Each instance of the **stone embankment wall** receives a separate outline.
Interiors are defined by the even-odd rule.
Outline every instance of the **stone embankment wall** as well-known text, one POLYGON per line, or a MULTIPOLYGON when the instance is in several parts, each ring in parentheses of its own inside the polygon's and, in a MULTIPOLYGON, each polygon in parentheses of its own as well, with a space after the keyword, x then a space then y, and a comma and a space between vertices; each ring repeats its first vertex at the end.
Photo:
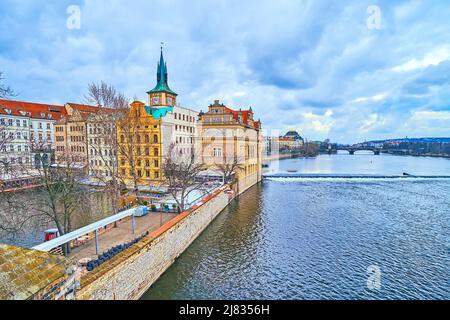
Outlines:
POLYGON ((76 299, 100 299, 104 300, 125 299, 139 299, 150 287, 171 265, 229 203, 232 199, 260 181, 262 177, 260 171, 241 179, 232 188, 232 192, 229 186, 224 186, 205 198, 189 210, 179 215, 133 246, 122 252, 107 262, 81 278, 81 287, 76 294, 76 299))
POLYGON ((229 192, 229 187, 223 187, 204 199, 197 205, 173 219, 136 244, 81 278, 81 287, 76 294, 76 299, 139 299, 175 260, 228 204, 233 199, 233 194, 229 192))

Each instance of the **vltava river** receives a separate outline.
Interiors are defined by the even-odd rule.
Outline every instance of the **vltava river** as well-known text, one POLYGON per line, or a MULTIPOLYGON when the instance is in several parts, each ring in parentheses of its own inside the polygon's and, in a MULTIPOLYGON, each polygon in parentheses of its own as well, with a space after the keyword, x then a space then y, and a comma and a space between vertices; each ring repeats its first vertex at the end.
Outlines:
MULTIPOLYGON (((145 295, 142 299, 450 299, 450 179, 384 179, 296 178, 292 179, 269 179, 251 189, 225 209, 145 295), (368 286, 368 268, 380 270, 378 286, 368 286)), ((444 159, 363 154, 349 155, 320 156, 315 159, 291 159, 272 164, 270 170, 297 170, 304 173, 332 173, 400 175, 404 172, 419 175, 450 175, 450 160, 444 159)))

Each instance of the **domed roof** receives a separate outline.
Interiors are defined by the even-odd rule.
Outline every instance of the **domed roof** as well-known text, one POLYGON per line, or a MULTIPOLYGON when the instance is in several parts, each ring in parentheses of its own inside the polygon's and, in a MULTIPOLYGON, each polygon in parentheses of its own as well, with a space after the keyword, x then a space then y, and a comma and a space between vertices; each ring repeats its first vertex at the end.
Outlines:
POLYGON ((286 138, 290 138, 296 140, 303 140, 303 139, 299 134, 298 132, 294 130, 291 130, 287 132, 284 137, 286 138))

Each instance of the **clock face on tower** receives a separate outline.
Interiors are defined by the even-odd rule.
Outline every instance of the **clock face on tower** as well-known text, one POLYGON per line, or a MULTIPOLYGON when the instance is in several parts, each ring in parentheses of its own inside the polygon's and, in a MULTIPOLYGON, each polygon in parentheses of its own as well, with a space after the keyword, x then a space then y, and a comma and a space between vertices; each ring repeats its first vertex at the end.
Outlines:
POLYGON ((159 103, 159 98, 157 97, 153 97, 153 104, 155 105, 159 103))

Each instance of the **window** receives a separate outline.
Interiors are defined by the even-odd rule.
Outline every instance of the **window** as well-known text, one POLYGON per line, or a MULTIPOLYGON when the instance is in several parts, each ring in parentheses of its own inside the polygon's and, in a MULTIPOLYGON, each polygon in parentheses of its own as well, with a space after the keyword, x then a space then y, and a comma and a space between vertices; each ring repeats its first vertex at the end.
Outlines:
POLYGON ((216 157, 221 157, 222 155, 222 148, 213 148, 213 156, 216 157))
POLYGON ((154 160, 154 164, 155 168, 158 168, 159 166, 159 161, 158 160, 154 160))
POLYGON ((158 137, 159 136, 155 135, 153 137, 153 143, 158 143, 158 137))
POLYGON ((158 148, 154 148, 154 156, 158 156, 159 155, 159 151, 158 148))
POLYGON ((159 178, 159 172, 157 171, 155 171, 154 176, 156 179, 159 178))

